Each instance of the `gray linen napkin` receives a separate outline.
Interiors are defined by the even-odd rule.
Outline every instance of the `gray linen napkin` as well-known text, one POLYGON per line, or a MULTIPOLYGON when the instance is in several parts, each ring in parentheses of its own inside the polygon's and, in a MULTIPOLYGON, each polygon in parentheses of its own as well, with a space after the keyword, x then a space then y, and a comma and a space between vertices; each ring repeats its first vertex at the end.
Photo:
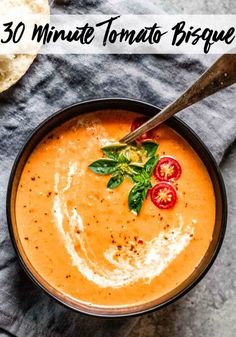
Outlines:
MULTIPOLYGON (((91 318, 71 311, 54 302, 31 282, 20 268, 11 244, 7 228, 5 212, 5 200, 8 177, 14 160, 19 149, 35 126, 56 111, 61 108, 81 100, 103 97, 127 97, 140 99, 162 107, 172 100, 187 86, 196 79, 203 70, 212 63, 215 57, 205 56, 171 56, 135 55, 131 56, 113 55, 78 55, 52 56, 40 55, 34 63, 24 78, 15 86, 0 96, 0 242, 1 246, 0 255, 0 328, 18 337, 91 337, 126 336, 134 326, 136 318, 112 320, 91 318)), ((210 148, 217 161, 220 162, 225 151, 235 139, 236 123, 235 113, 236 93, 236 87, 231 87, 188 110, 179 114, 181 118, 188 122, 210 148)), ((110 2, 90 1, 58 1, 54 8, 57 13, 64 11, 72 12, 75 7, 82 6, 87 6, 87 10, 96 12, 100 10, 109 13, 116 13, 120 8, 115 4, 113 10, 110 2)), ((121 13, 132 12, 132 2, 120 1, 121 13)), ((138 7, 141 13, 145 11, 142 7, 138 7)))

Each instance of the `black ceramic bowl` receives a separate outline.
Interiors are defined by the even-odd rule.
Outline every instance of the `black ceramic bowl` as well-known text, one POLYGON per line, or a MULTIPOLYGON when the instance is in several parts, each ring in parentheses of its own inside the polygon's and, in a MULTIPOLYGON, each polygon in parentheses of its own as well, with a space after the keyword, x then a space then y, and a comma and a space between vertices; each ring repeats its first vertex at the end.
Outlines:
POLYGON ((218 253, 222 243, 226 227, 227 213, 227 203, 225 189, 222 177, 218 167, 210 152, 200 139, 191 129, 191 128, 177 118, 172 118, 166 123, 179 133, 193 148, 199 156, 205 165, 211 178, 214 188, 216 200, 216 218, 213 236, 213 239, 205 255, 200 263, 193 273, 181 284, 169 293, 153 301, 140 305, 121 307, 117 308, 92 306, 85 304, 64 295, 56 290, 41 277, 30 263, 22 247, 18 236, 15 213, 15 202, 17 189, 22 170, 29 156, 34 148, 41 140, 46 135, 54 128, 77 115, 99 110, 110 109, 121 109, 140 113, 152 116, 160 111, 157 107, 143 102, 127 99, 99 99, 76 104, 62 110, 51 116, 38 126, 29 138, 17 157, 12 170, 9 182, 7 198, 7 216, 11 238, 17 254, 24 269, 33 281, 38 285, 52 297, 62 303, 66 306, 80 312, 96 316, 111 317, 131 316, 152 311, 171 303, 185 294, 198 283, 210 268, 218 253))

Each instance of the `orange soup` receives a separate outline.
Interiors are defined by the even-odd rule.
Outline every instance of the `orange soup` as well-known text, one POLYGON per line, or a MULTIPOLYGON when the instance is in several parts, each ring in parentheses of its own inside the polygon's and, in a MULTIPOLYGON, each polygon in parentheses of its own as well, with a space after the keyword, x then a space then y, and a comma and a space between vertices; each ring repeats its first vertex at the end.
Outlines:
POLYGON ((55 129, 41 141, 31 154, 23 170, 18 187, 16 202, 16 216, 19 239, 27 257, 34 268, 50 285, 62 293, 75 299, 92 305, 111 306, 135 305, 154 300, 166 294, 187 279, 199 264, 206 252, 212 239, 215 220, 215 198, 212 183, 206 168, 198 156, 186 141, 172 129, 164 124, 144 137, 152 139, 142 139, 138 141, 139 151, 128 152, 123 146, 115 152, 100 150, 105 145, 120 139, 141 122, 140 115, 120 110, 109 111, 105 110, 78 116, 55 129), (98 174, 93 163, 100 158, 115 168, 104 174, 98 174), (143 173, 144 166, 151 157, 152 168, 143 173))

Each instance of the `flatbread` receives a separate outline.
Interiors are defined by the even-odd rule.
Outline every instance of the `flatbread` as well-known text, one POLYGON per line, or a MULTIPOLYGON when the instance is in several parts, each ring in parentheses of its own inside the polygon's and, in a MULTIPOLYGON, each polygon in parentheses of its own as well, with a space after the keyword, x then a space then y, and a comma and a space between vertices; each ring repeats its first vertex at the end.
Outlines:
MULTIPOLYGON (((18 81, 26 72, 32 63, 36 56, 34 55, 18 54, 20 55, 0 55, 0 93, 6 90, 18 81)), ((49 15, 49 7, 48 0, 1 0, 0 11, 0 15, 8 14, 12 11, 16 11, 19 9, 22 14, 22 10, 27 13, 42 14, 49 15)))

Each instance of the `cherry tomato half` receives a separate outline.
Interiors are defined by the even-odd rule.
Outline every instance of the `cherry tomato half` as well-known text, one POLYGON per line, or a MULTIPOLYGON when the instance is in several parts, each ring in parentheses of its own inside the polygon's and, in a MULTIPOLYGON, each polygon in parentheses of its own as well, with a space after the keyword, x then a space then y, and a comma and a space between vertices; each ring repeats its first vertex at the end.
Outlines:
POLYGON ((164 181, 176 180, 179 179, 180 175, 181 175, 182 171, 180 164, 179 165, 178 161, 171 157, 166 157, 168 156, 160 158, 154 171, 154 175, 157 180, 164 181))
MULTIPOLYGON (((139 118, 135 118, 137 119, 133 120, 131 127, 131 132, 137 129, 138 128, 148 120, 148 118, 146 117, 141 117, 139 118)), ((149 131, 145 133, 138 138, 138 139, 140 142, 143 141, 150 139, 151 140, 153 138, 152 131, 149 131)))
POLYGON ((160 209, 167 209, 172 208, 175 204, 177 200, 177 196, 175 190, 170 183, 166 182, 160 182, 155 185, 151 190, 151 199, 155 206, 159 208, 160 209))

